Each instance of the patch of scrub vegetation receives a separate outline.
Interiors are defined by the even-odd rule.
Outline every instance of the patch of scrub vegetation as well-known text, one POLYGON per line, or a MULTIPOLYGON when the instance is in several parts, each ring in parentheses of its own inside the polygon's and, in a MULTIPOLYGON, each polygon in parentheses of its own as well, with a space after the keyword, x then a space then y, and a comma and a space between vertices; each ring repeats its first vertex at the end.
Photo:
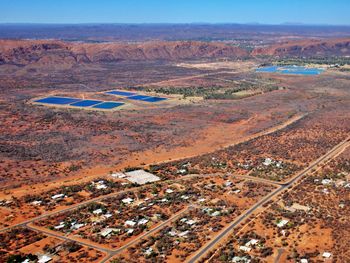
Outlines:
POLYGON ((314 57, 312 58, 287 58, 278 60, 274 62, 273 63, 273 64, 280 65, 298 65, 303 66, 312 64, 319 65, 327 65, 331 66, 332 65, 336 65, 341 66, 350 65, 350 58, 348 57, 314 57))
POLYGON ((211 99, 230 100, 239 99, 280 89, 284 89, 284 87, 280 87, 276 81, 269 79, 265 79, 263 80, 241 81, 238 83, 230 83, 226 86, 212 86, 208 87, 200 86, 174 87, 175 86, 153 87, 134 87, 131 89, 143 90, 141 91, 170 95, 181 95, 185 98, 190 97, 201 97, 204 99, 211 99))

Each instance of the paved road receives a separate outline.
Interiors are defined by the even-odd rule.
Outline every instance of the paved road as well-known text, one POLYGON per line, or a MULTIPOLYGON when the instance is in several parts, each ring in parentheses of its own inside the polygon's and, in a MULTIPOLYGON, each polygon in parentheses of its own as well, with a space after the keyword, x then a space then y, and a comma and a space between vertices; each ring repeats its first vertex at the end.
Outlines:
POLYGON ((66 241, 73 241, 83 246, 87 246, 106 253, 109 254, 113 251, 112 250, 95 245, 92 243, 87 243, 83 242, 73 239, 67 237, 59 234, 57 232, 57 234, 52 231, 50 231, 40 228, 40 229, 28 224, 26 227, 35 231, 39 231, 47 235, 48 236, 52 236, 59 239, 66 241))
POLYGON ((188 263, 193 263, 199 261, 203 257, 211 250, 237 226, 264 204, 271 200, 275 197, 281 192, 291 186, 303 177, 310 171, 317 166, 322 163, 333 158, 337 153, 350 145, 349 141, 350 137, 349 137, 337 145, 324 155, 315 161, 310 164, 309 166, 287 182, 282 184, 279 188, 275 190, 247 210, 227 227, 224 230, 208 243, 188 260, 188 263))

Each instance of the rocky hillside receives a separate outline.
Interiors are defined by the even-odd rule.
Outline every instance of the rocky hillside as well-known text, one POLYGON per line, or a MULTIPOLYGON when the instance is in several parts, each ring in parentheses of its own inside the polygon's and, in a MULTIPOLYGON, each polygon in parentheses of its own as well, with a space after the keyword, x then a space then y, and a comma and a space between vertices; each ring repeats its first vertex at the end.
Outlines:
POLYGON ((250 53, 246 50, 241 48, 221 43, 188 41, 171 41, 145 42, 137 44, 132 44, 115 42, 107 43, 87 43, 67 42, 51 40, 0 40, 0 64, 37 67, 50 66, 68 68, 76 64, 107 62, 116 62, 124 60, 131 60, 135 61, 148 60, 174 60, 204 58, 241 58, 249 56, 259 56, 294 57, 337 56, 350 56, 350 38, 346 39, 309 40, 279 43, 268 47, 256 48, 250 53))
POLYGON ((147 42, 140 44, 106 43, 76 43, 57 41, 24 41, 0 40, 0 64, 4 64, 25 65, 34 63, 37 64, 66 63, 70 64, 77 63, 106 62, 112 62, 124 60, 172 60, 202 58, 219 58, 223 57, 236 58, 240 58, 248 55, 248 52, 240 48, 218 43, 180 41, 174 42, 147 42))
POLYGON ((338 39, 316 40, 309 40, 305 41, 289 42, 278 44, 273 45, 265 48, 258 48, 252 51, 251 55, 255 56, 260 55, 274 56, 283 57, 314 57, 321 56, 319 57, 333 56, 350 56, 350 38, 345 39, 338 39))

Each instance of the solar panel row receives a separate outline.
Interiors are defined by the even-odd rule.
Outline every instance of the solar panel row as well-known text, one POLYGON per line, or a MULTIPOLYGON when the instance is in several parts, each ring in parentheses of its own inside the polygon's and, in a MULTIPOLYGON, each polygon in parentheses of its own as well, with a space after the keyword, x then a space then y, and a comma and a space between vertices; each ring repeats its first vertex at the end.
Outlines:
POLYGON ((98 109, 112 109, 120 106, 124 104, 125 103, 118 102, 114 102, 95 100, 85 100, 73 98, 63 97, 51 96, 53 97, 42 98, 44 99, 35 100, 34 102, 46 104, 61 105, 67 105, 77 107, 90 107, 98 109))
POLYGON ((132 92, 125 91, 113 90, 114 91, 110 91, 106 92, 106 94, 123 96, 124 97, 131 100, 136 100, 148 102, 152 102, 150 103, 157 102, 167 100, 167 98, 158 97, 142 95, 132 92))
POLYGON ((129 97, 128 96, 136 95, 137 94, 133 92, 121 91, 113 90, 115 91, 105 92, 108 94, 117 95, 129 97))
POLYGON ((103 103, 93 106, 93 108, 104 109, 112 109, 120 106, 124 104, 125 103, 117 102, 103 102, 103 103))
POLYGON ((48 97, 46 98, 40 99, 35 101, 35 102, 49 104, 53 104, 62 105, 74 103, 82 100, 79 99, 63 97, 48 97))
POLYGON ((70 104, 70 106, 83 107, 89 107, 103 102, 104 101, 94 100, 84 100, 70 104))

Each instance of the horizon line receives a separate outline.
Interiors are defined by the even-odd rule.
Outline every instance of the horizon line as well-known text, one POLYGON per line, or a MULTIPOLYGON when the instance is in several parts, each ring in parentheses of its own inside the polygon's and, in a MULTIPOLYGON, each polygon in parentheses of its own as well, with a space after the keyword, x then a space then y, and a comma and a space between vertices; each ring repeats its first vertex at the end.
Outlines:
POLYGON ((257 26, 301 26, 299 27, 308 26, 318 26, 341 27, 350 27, 350 24, 328 24, 308 23, 290 22, 286 22, 274 24, 254 22, 247 23, 231 22, 184 22, 178 23, 180 22, 146 22, 86 22, 78 23, 72 22, 68 23, 34 22, 0 22, 0 25, 234 25, 257 26))

